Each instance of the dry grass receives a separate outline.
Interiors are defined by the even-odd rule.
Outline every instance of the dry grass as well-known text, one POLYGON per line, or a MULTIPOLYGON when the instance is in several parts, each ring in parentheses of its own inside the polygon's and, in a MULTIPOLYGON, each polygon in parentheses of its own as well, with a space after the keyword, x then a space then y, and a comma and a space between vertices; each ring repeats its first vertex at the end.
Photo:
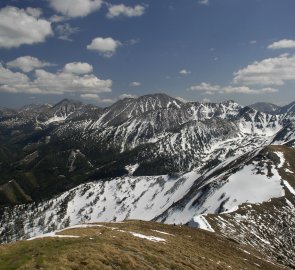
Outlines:
POLYGON ((270 269, 283 269, 279 267, 261 259, 261 255, 254 250, 212 233, 197 229, 189 228, 185 226, 172 226, 152 222, 134 221, 129 221, 122 223, 100 223, 104 227, 78 228, 65 230, 59 234, 81 236, 77 238, 46 238, 29 241, 23 241, 12 244, 0 246, 0 269, 8 270, 13 269, 78 269, 97 269, 101 270, 108 269, 136 270, 145 269, 207 269, 270 269), (167 242, 155 242, 133 236, 130 232, 135 232, 150 236, 164 238, 167 242), (152 230, 167 232, 172 235, 163 234, 152 230))

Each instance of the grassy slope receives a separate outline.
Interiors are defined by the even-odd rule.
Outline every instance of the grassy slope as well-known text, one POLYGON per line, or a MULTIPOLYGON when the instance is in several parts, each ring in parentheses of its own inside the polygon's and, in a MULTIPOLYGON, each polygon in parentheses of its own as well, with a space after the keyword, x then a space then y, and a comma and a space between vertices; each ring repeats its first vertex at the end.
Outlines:
POLYGON ((101 223, 102 227, 66 229, 58 234, 81 236, 77 238, 46 238, 29 241, 21 241, 16 243, 0 246, 0 269, 8 270, 13 269, 96 269, 102 270, 107 269, 137 269, 218 269, 285 269, 282 267, 263 260, 261 255, 254 250, 231 240, 203 230, 189 228, 185 226, 178 226, 166 225, 152 222, 134 221, 130 221, 122 223, 101 223), (133 236, 130 232, 135 232, 150 236, 162 237, 167 242, 155 242, 133 236), (152 230, 157 230, 171 234, 163 234, 152 230))
POLYGON ((18 204, 22 203, 31 202, 32 201, 29 195, 27 195, 17 182, 13 181, 10 182, 3 185, 0 185, 0 204, 3 204, 8 202, 12 204, 18 204))

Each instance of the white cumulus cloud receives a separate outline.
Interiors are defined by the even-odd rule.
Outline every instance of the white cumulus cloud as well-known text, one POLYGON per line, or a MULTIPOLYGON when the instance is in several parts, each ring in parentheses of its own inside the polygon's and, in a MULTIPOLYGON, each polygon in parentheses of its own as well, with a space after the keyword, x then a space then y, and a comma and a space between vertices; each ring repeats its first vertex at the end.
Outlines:
POLYGON ((0 48, 9 48, 18 47, 24 44, 32 44, 37 43, 44 42, 47 37, 54 34, 53 33, 50 22, 44 19, 40 18, 42 12, 38 9, 30 8, 24 9, 20 9, 15 7, 8 6, 0 9, 0 48))
POLYGON ((205 5, 209 5, 209 0, 199 0, 199 4, 205 5))
POLYGON ((112 103, 116 101, 112 99, 101 98, 98 94, 85 93, 87 94, 82 94, 79 96, 83 99, 91 101, 94 101, 98 103, 112 103))
POLYGON ((295 47, 295 40, 283 39, 278 41, 277 41, 269 45, 269 46, 266 48, 275 50, 278 49, 294 49, 295 47))
POLYGON ((4 67, 0 63, 0 89, 6 89, 8 90, 3 92, 18 92, 17 89, 20 89, 27 85, 29 85, 30 81, 29 77, 26 75, 20 72, 14 72, 4 67))
POLYGON ((98 37, 92 40, 92 41, 87 47, 88 50, 93 50, 99 52, 102 56, 107 57, 112 57, 116 51, 119 46, 121 46, 121 42, 118 41, 110 37, 105 38, 101 37, 98 37))
POLYGON ((273 88, 267 87, 269 88, 255 89, 250 88, 247 86, 236 86, 228 85, 230 86, 213 85, 204 82, 200 84, 193 86, 190 87, 189 90, 194 91, 198 91, 203 92, 203 93, 208 95, 212 95, 216 93, 223 94, 230 94, 234 93, 243 94, 264 94, 277 92, 278 90, 273 88))
POLYGON ((138 96, 131 94, 127 94, 125 93, 121 95, 120 94, 119 99, 131 98, 135 98, 138 96))
POLYGON ((141 83, 136 81, 134 81, 130 83, 130 86, 134 87, 138 87, 141 86, 141 83))
POLYGON ((36 18, 39 18, 42 14, 43 13, 41 9, 37 8, 33 8, 29 7, 27 9, 26 7, 26 12, 32 16, 36 18))
POLYGON ((24 72, 30 72, 35 69, 40 68, 51 66, 54 64, 52 64, 38 59, 38 58, 30 56, 21 56, 23 57, 19 57, 14 60, 10 61, 6 63, 6 66, 10 68, 17 68, 23 71, 24 72))
POLYGON ((179 71, 179 74, 183 75, 187 75, 191 74, 191 71, 184 69, 183 69, 179 71))
POLYGON ((141 16, 145 13, 146 7, 146 6, 141 5, 137 5, 133 7, 127 6, 123 4, 118 4, 120 5, 110 5, 109 8, 107 15, 108 18, 113 18, 121 16, 132 17, 137 17, 141 16))
POLYGON ((83 94, 87 93, 92 94, 97 94, 105 92, 111 92, 112 82, 111 80, 104 80, 100 79, 93 74, 78 74, 61 71, 54 73, 48 72, 42 69, 35 70, 34 76, 33 80, 23 73, 19 72, 14 72, 0 65, 0 92, 21 93, 51 94, 78 93, 83 94))
POLYGON ((71 63, 67 63, 64 68, 64 72, 78 74, 84 74, 91 73, 93 70, 93 66, 87 63, 77 62, 73 62, 71 63))
POLYGON ((220 86, 218 85, 212 85, 208 83, 202 82, 201 84, 193 86, 190 87, 190 90, 195 91, 212 92, 220 91, 220 86))
POLYGON ((50 6, 56 11, 66 16, 71 17, 84 17, 91 13, 96 11, 100 9, 102 5, 103 0, 49 0, 50 6))
POLYGON ((65 72, 51 73, 44 70, 36 70, 36 78, 34 81, 35 84, 39 86, 39 88, 43 89, 47 92, 54 91, 58 91, 62 93, 71 92, 81 92, 94 93, 109 92, 111 91, 112 81, 110 80, 102 80, 98 78, 93 74, 79 75, 74 74, 65 72))
POLYGON ((55 30, 59 39, 68 41, 72 41, 71 36, 76 33, 80 31, 79 27, 72 27, 69 23, 65 23, 63 24, 57 25, 55 28, 55 30))
POLYGON ((289 81, 295 81, 295 55, 284 54, 277 57, 272 58, 268 58, 261 61, 257 61, 238 71, 234 73, 234 83, 244 84, 249 85, 283 85, 289 81))

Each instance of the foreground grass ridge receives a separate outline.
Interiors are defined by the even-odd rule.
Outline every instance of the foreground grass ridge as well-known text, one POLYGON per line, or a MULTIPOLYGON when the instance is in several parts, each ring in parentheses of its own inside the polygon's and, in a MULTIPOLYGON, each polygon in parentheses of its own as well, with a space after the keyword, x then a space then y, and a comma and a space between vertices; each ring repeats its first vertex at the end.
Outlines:
POLYGON ((153 222, 135 221, 127 221, 120 223, 110 223, 88 224, 70 227, 55 233, 48 234, 35 239, 0 246, 0 269, 6 270, 19 269, 97 269, 101 270, 109 269, 210 269, 287 269, 264 259, 262 255, 255 250, 230 239, 203 230, 190 228, 186 226, 177 226, 161 224, 153 222))

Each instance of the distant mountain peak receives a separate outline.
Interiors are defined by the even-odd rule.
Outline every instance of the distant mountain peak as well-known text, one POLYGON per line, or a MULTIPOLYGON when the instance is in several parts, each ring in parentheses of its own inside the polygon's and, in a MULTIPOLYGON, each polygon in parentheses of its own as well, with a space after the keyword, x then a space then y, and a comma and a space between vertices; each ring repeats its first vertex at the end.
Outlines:
POLYGON ((280 108, 280 106, 271 103, 263 102, 258 102, 248 106, 250 107, 258 111, 259 111, 270 114, 276 114, 276 113, 280 108))
POLYGON ((222 104, 228 105, 233 104, 238 104, 236 101, 232 100, 225 100, 227 101, 223 101, 222 104))
POLYGON ((152 94, 143 95, 139 97, 138 98, 138 99, 143 98, 172 98, 172 97, 164 93, 154 93, 152 94))
POLYGON ((68 99, 69 98, 64 98, 66 99, 63 99, 54 105, 53 107, 56 107, 61 106, 67 104, 77 104, 82 105, 83 103, 81 101, 68 99))

